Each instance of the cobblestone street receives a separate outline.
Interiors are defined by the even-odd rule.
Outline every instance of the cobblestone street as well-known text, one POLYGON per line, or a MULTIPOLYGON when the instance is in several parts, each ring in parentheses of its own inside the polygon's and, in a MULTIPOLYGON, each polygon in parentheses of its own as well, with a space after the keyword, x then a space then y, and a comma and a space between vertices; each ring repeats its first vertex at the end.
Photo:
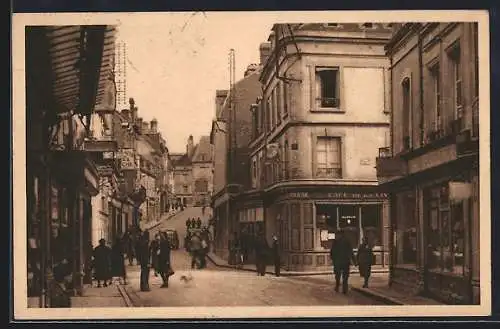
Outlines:
POLYGON ((332 284, 320 277, 314 280, 297 277, 292 278, 267 275, 262 278, 253 272, 220 269, 209 263, 208 268, 201 270, 190 270, 190 256, 182 250, 172 252, 172 259, 176 273, 170 279, 169 288, 160 288, 161 280, 151 272, 150 279, 151 292, 141 292, 139 288, 140 269, 136 266, 128 267, 129 286, 125 286, 134 306, 149 306, 153 307, 166 306, 208 306, 213 307, 236 306, 308 306, 315 305, 328 306, 351 305, 381 305, 381 303, 351 290, 348 295, 334 292, 332 284), (186 283, 180 279, 182 275, 192 276, 192 280, 186 283))

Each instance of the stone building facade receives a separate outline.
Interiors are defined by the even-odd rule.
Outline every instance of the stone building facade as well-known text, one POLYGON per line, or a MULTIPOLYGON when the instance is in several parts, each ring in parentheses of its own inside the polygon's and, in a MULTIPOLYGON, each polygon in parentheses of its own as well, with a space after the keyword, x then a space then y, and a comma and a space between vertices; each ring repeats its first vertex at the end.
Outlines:
POLYGON ((208 136, 201 136, 199 142, 195 144, 192 134, 187 141, 185 153, 174 153, 170 154, 169 161, 172 171, 169 179, 170 187, 172 194, 172 206, 176 207, 203 206, 208 206, 213 189, 213 150, 208 136))
POLYGON ((480 277, 479 249, 480 232, 479 219, 479 153, 478 24, 472 23, 444 23, 398 24, 395 28, 395 35, 386 47, 391 62, 392 126, 390 147, 381 149, 377 166, 379 180, 383 189, 390 194, 391 210, 392 263, 390 271, 390 285, 411 294, 425 294, 450 303, 479 303, 480 277))
POLYGON ((262 99, 252 106, 253 124, 250 157, 251 188, 238 196, 238 224, 246 229, 263 231, 270 244, 273 233, 278 236, 282 247, 282 267, 291 270, 326 270, 331 268, 329 249, 331 241, 338 229, 346 231, 352 245, 357 248, 363 236, 367 236, 374 246, 377 264, 387 267, 389 260, 389 212, 387 195, 379 193, 375 165, 378 149, 389 144, 390 101, 389 94, 389 61, 383 49, 392 34, 391 28, 382 24, 343 24, 274 24, 269 38, 270 52, 260 76, 263 87, 262 99))

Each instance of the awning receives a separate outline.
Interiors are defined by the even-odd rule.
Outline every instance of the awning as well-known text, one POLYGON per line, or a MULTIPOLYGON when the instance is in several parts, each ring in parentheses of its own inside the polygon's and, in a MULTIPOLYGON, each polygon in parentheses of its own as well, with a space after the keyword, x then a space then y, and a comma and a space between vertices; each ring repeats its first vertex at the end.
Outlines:
POLYGON ((51 26, 45 28, 48 42, 48 49, 52 70, 52 89, 57 112, 66 112, 71 111, 87 113, 91 113, 95 105, 99 105, 102 100, 106 82, 112 72, 113 59, 115 50, 115 28, 111 26, 77 25, 79 26, 51 26))

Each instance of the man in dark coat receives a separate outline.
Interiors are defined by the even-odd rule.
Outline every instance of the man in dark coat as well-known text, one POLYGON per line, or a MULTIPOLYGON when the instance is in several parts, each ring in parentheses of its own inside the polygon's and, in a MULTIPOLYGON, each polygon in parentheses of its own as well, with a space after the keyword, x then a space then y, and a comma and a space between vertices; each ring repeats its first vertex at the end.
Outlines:
POLYGON ((202 223, 200 218, 198 217, 196 221, 196 228, 199 228, 197 229, 201 228, 202 223))
POLYGON ((93 252, 94 262, 95 278, 97 281, 97 287, 101 287, 101 280, 105 288, 107 285, 107 279, 108 281, 110 276, 111 258, 111 249, 106 244, 105 239, 99 239, 99 245, 95 248, 93 252))
POLYGON ((140 287, 141 291, 150 291, 149 284, 149 279, 150 257, 149 232, 145 230, 142 234, 137 245, 136 256, 141 268, 140 281, 140 287))
POLYGON ((162 288, 168 288, 168 283, 169 277, 173 274, 171 270, 171 249, 169 239, 164 231, 161 235, 159 246, 159 251, 160 251, 158 259, 158 265, 159 273, 163 281, 162 288))
POLYGON ((280 253, 279 242, 277 236, 275 235, 273 235, 273 243, 272 247, 273 251, 273 258, 275 270, 275 274, 278 278, 280 275, 280 266, 281 268, 280 253))
POLYGON ((357 259, 358 264, 361 277, 364 277, 364 282, 363 287, 366 288, 368 287, 369 278, 371 275, 371 268, 374 262, 374 256, 372 248, 368 241, 367 237, 363 237, 362 242, 358 248, 357 259))
POLYGON ((344 232, 338 231, 335 238, 332 243, 332 246, 330 251, 330 255, 334 269, 335 281, 335 291, 338 292, 339 291, 340 281, 342 278, 342 292, 347 295, 348 287, 348 280, 350 269, 351 263, 355 263, 355 261, 352 247, 344 232))
POLYGON ((126 281, 125 259, 124 254, 124 250, 123 252, 124 247, 120 238, 116 238, 112 248, 111 257, 111 271, 112 269, 111 277, 118 277, 122 280, 123 284, 127 284, 126 281))
POLYGON ((268 244, 263 232, 260 232, 256 238, 255 243, 256 265, 258 275, 263 276, 265 275, 266 269, 266 261, 268 248, 268 244))
POLYGON ((155 237, 151 243, 150 244, 150 249, 152 266, 154 271, 154 276, 157 277, 160 272, 159 265, 159 260, 160 246, 161 238, 160 233, 155 233, 155 237))

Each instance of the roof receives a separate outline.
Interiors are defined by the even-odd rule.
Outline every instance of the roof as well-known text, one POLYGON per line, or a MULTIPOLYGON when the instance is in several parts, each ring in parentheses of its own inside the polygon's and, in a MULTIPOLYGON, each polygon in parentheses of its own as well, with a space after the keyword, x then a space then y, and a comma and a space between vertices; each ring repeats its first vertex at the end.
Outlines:
MULTIPOLYGON (((234 88, 234 101, 236 104, 236 108, 240 111, 250 111, 250 105, 256 101, 257 97, 261 95, 262 89, 261 84, 259 81, 260 73, 261 75, 262 66, 259 65, 257 69, 241 79, 235 83, 234 88), (249 101, 246 100, 250 97, 249 101)), ((218 119, 222 119, 228 110, 229 104, 229 100, 231 96, 231 91, 229 91, 225 101, 216 116, 218 119)))
POLYGON ((212 162, 212 153, 210 140, 210 136, 201 136, 200 140, 193 153, 192 162, 212 162))

